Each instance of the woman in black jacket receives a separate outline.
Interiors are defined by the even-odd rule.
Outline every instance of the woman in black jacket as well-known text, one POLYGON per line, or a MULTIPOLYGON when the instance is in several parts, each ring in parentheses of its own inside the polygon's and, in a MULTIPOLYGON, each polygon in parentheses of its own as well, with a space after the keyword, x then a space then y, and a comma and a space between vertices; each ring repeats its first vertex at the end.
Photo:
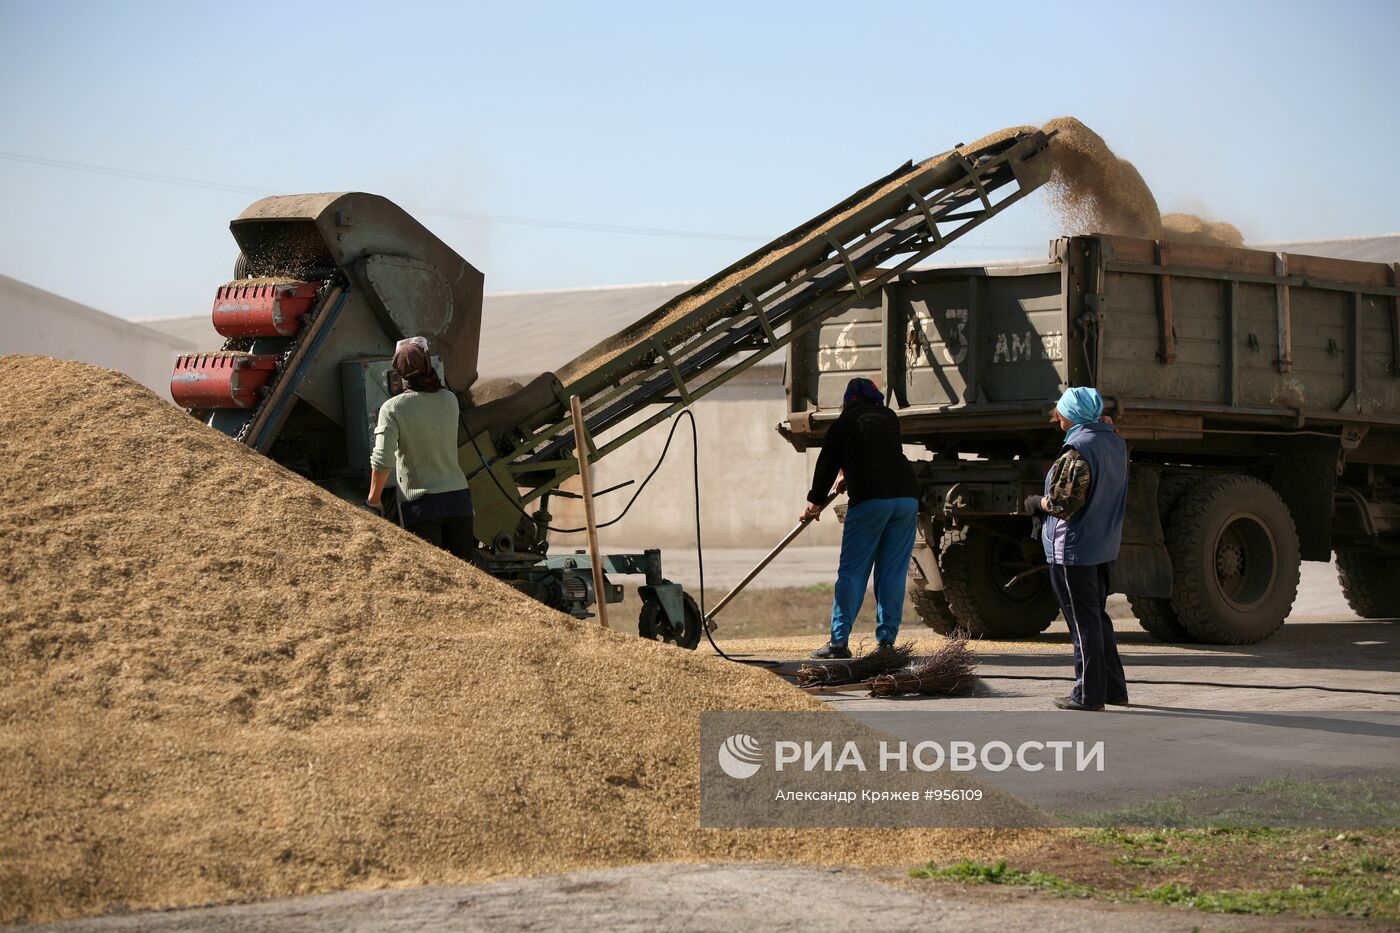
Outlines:
POLYGON ((842 415, 826 430, 803 518, 817 518, 839 474, 844 476, 849 504, 843 529, 840 562, 834 596, 829 643, 812 654, 818 658, 849 658, 848 638, 874 569, 875 581, 877 650, 890 650, 901 625, 908 568, 917 531, 918 488, 911 464, 904 456, 898 416, 884 405, 884 396, 870 379, 857 378, 850 380, 844 395, 842 415))

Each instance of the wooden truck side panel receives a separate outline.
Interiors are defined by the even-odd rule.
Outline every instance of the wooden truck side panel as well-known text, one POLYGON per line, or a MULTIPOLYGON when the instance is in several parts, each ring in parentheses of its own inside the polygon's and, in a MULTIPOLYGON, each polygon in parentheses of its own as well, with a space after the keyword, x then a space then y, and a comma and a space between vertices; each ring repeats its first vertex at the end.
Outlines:
POLYGON ((1199 441, 1199 426, 1211 418, 1262 430, 1308 422, 1400 430, 1400 291, 1394 266, 1110 236, 1085 236, 1056 241, 1049 264, 914 271, 804 335, 793 347, 789 365, 791 428, 799 443, 819 442, 820 424, 836 415, 846 381, 860 374, 889 387, 911 433, 969 431, 982 438, 999 423, 1020 431, 1044 410, 1066 385, 1096 385, 1128 427, 1143 421, 1138 437, 1199 441))

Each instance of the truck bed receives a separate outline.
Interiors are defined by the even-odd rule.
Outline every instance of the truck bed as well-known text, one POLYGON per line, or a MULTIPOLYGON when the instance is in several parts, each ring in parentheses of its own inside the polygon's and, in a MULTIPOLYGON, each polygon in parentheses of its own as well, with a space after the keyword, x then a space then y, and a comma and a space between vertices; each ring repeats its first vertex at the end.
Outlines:
POLYGON ((1353 461, 1400 462, 1400 297, 1396 266, 1261 251, 1097 235, 1057 239, 1044 263, 932 269, 906 273, 807 335, 789 350, 789 433, 797 446, 819 443, 823 426, 836 416, 847 379, 864 375, 890 388, 908 439, 948 452, 999 454, 1027 452, 1054 440, 1044 426, 1047 409, 1066 385, 1096 385, 1135 451, 1177 449, 1215 433, 1220 441, 1253 433, 1314 431, 1341 438, 1353 461))

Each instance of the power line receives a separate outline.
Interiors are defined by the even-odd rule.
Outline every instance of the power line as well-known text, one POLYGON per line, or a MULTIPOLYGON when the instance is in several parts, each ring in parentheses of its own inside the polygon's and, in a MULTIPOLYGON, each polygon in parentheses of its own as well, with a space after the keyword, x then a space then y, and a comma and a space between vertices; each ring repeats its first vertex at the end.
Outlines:
MULTIPOLYGON (((582 231, 662 237, 740 241, 765 241, 768 237, 756 235, 610 224, 458 211, 439 208, 409 206, 411 213, 423 215, 437 215, 474 222, 576 230, 582 231)), ((268 189, 84 163, 0 151, 0 159, 17 162, 86 173, 144 181, 154 183, 260 196, 277 193, 268 189)))
MULTIPOLYGON (((405 206, 412 214, 440 216, 477 223, 511 225, 628 235, 674 238, 754 242, 766 241, 771 237, 759 235, 611 224, 459 211, 423 206, 405 206)), ((0 159, 21 163, 168 185, 221 191, 262 197, 277 193, 269 189, 107 166, 42 157, 0 150, 0 159)), ((948 249, 1026 249, 1025 245, 989 244, 949 244, 948 249)))

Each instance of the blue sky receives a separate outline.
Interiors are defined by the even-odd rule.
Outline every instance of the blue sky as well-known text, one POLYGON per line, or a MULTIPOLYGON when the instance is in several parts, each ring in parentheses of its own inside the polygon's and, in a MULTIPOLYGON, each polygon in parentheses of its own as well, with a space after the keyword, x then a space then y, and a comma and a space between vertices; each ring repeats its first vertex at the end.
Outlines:
MULTIPOLYGON (((0 272, 127 318, 205 313, 237 254, 226 225, 258 194, 355 189, 377 192, 417 210, 754 237, 659 235, 500 222, 423 212, 420 219, 486 273, 488 292, 702 278, 910 158, 924 157, 1006 125, 1077 115, 1138 165, 1165 210, 1192 210, 1235 222, 1252 241, 1381 233, 1400 229, 1395 153, 1400 152, 1400 2, 1030 3, 524 3, 98 2, 0 0, 0 272), (216 189, 171 183, 179 178, 216 183, 216 189)), ((939 259, 1041 255, 1057 227, 1037 195, 939 259)))

